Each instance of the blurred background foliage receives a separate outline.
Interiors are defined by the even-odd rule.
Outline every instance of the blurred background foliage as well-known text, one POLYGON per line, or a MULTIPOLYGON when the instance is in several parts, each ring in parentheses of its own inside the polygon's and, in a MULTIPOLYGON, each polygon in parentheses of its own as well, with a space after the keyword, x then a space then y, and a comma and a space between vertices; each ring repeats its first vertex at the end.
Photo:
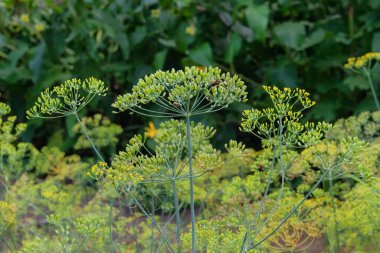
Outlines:
MULTIPOLYGON (((81 78, 92 76, 102 79, 110 86, 111 94, 91 105, 87 114, 102 113, 127 130, 136 129, 142 131, 150 119, 142 119, 133 115, 113 115, 110 105, 116 96, 131 89, 140 77, 160 69, 182 68, 191 65, 203 66, 214 65, 230 72, 239 74, 249 87, 251 105, 262 108, 267 103, 259 86, 264 83, 303 88, 310 92, 318 104, 307 114, 310 119, 331 121, 363 111, 375 108, 366 82, 359 77, 346 74, 342 66, 348 57, 360 55, 369 51, 380 51, 380 0, 322 0, 318 1, 294 0, 253 1, 249 0, 202 1, 198 0, 142 0, 2 0, 0 4, 0 85, 1 99, 9 103, 20 120, 25 119, 25 110, 29 108, 42 90, 74 77, 81 78)), ((75 124, 74 118, 67 117, 58 124, 54 121, 47 121, 43 127, 40 120, 33 120, 23 136, 24 141, 33 141, 38 146, 48 145, 57 146, 64 150, 71 148, 77 135, 73 129, 75 124)), ((237 126, 240 122, 240 112, 248 106, 236 104, 227 111, 197 120, 218 128, 216 140, 220 144, 239 137, 237 126)))

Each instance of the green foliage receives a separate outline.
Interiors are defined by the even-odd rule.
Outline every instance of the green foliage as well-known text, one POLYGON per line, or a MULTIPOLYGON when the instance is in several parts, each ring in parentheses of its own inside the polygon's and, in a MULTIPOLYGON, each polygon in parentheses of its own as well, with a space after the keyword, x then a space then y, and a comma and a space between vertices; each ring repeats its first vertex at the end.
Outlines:
MULTIPOLYGON (((109 0, 85 2, 79 1, 36 0, 32 1, 2 1, 0 8, 0 90, 20 117, 33 104, 37 94, 67 79, 92 76, 100 78, 110 85, 110 89, 120 93, 127 92, 141 76, 148 75, 158 70, 179 69, 189 66, 218 66, 225 71, 238 74, 248 85, 249 89, 257 91, 257 84, 265 82, 290 84, 307 90, 318 99, 318 105, 312 108, 308 118, 331 121, 341 115, 346 116, 358 111, 364 111, 374 108, 366 91, 368 86, 343 74, 342 67, 347 57, 360 55, 370 51, 378 51, 379 33, 376 18, 380 5, 375 1, 351 1, 344 0, 329 2, 328 11, 322 2, 305 4, 301 1, 238 1, 234 0, 205 2, 201 0, 173 2, 163 1, 113 1, 109 0), (351 83, 349 89, 345 83, 351 83)), ((39 140, 65 127, 62 122, 48 128, 41 128, 41 121, 37 121, 29 126, 25 139, 39 140)), ((241 109, 226 112, 229 119, 226 128, 236 126, 241 109)), ((261 92, 254 92, 250 97, 257 107, 268 106, 261 92)), ((218 116, 209 115, 206 120, 217 122, 216 128, 221 129, 225 123, 218 122, 218 116)), ((98 113, 101 107, 110 119, 112 111, 105 106, 91 107, 98 113)), ((220 130, 218 138, 223 145, 227 140, 220 130)), ((138 123, 135 117, 125 116, 128 122, 138 123)), ((117 124, 122 125, 125 119, 117 119, 117 124)))
MULTIPOLYGON (((239 248, 242 239, 244 235, 243 228, 239 227, 239 221, 235 218, 224 218, 212 220, 200 220, 197 224, 197 232, 198 252, 219 252, 221 251, 226 252, 237 252, 239 248)), ((191 248, 191 235, 188 233, 184 235, 184 248, 191 248)))
POLYGON ((5 236, 4 234, 9 231, 12 233, 14 231, 10 231, 15 227, 16 223, 16 218, 15 211, 16 211, 15 207, 6 202, 2 201, 0 201, 0 236, 5 236))
POLYGON ((348 135, 351 136, 356 136, 361 139, 366 141, 370 141, 380 136, 380 111, 375 111, 373 112, 364 112, 356 116, 351 116, 345 119, 339 119, 334 125, 334 127, 327 132, 327 139, 337 140, 341 139, 348 135))
POLYGON ((370 184, 358 184, 351 191, 344 195, 345 200, 337 210, 337 218, 339 225, 339 234, 347 248, 353 249, 358 252, 366 252, 367 248, 376 247, 379 240, 380 216, 375 210, 379 210, 380 185, 378 178, 370 184))
POLYGON ((87 240, 91 239, 99 230, 102 225, 103 227, 103 222, 99 218, 93 217, 84 217, 86 218, 79 217, 74 220, 73 224, 78 234, 73 234, 73 230, 69 228, 69 226, 64 223, 59 215, 52 214, 47 217, 47 221, 55 227, 55 232, 58 236, 62 251, 65 252, 70 252, 74 253, 79 251, 83 246, 87 240))
POLYGON ((0 179, 2 185, 6 188, 25 171, 34 167, 32 161, 37 152, 31 143, 15 143, 17 139, 24 131, 27 125, 23 123, 16 123, 16 116, 10 116, 8 115, 11 111, 9 106, 4 103, 0 102, 0 179))
MULTIPOLYGON (((337 123, 343 125, 352 125, 343 130, 323 122, 318 124, 303 121, 303 112, 314 105, 307 92, 298 88, 292 89, 263 86, 273 103, 272 108, 244 110, 241 130, 251 133, 262 140, 263 151, 250 150, 242 143, 232 140, 225 146, 228 153, 223 153, 211 145, 216 129, 192 121, 192 116, 216 111, 247 99, 246 87, 237 75, 223 74, 219 68, 191 67, 181 71, 159 71, 140 80, 130 93, 118 97, 113 106, 120 111, 128 110, 142 114, 169 118, 182 116, 186 121, 172 119, 160 123, 158 130, 151 121, 145 135, 137 134, 132 137, 124 150, 114 157, 109 165, 96 146, 105 148, 116 144, 121 128, 101 115, 81 120, 78 114, 96 96, 104 96, 107 89, 102 81, 92 78, 83 80, 73 79, 43 92, 27 115, 32 118, 50 118, 74 115, 77 121, 74 132, 82 132, 77 144, 92 148, 100 161, 91 167, 77 155, 67 155, 55 147, 44 147, 38 150, 31 144, 16 142, 25 126, 17 126, 8 106, 1 104, 1 134, 5 137, 1 147, 2 157, 0 216, 1 250, 13 252, 113 252, 133 251, 206 252, 220 251, 235 252, 307 251, 323 234, 331 251, 342 249, 373 250, 375 243, 369 237, 378 230, 377 204, 379 155, 378 121, 376 113, 361 114, 355 119, 337 123), (356 214, 364 224, 351 224, 356 214), (354 211, 346 217, 342 217, 346 208, 354 211), (348 136, 346 130, 360 136, 348 136), (187 217, 190 206, 191 224, 187 217), (326 133, 331 137, 323 141, 326 133), (11 239, 16 235, 19 241, 11 239)), ((276 33, 283 46, 299 51, 319 43, 320 32, 316 31, 307 39, 305 27, 288 22, 282 26, 294 26, 294 34, 276 33)), ((253 24, 257 20, 249 20, 252 30, 265 39, 264 31, 269 25, 269 14, 271 5, 251 5, 248 12, 257 7, 259 23, 253 24)), ((226 59, 233 65, 233 57, 240 49, 241 40, 235 35, 226 59)), ((212 51, 206 43, 189 58, 209 61, 212 57, 202 55, 200 51, 212 51)), ((197 28, 192 22, 185 30, 191 37, 197 33, 197 28)), ((161 10, 157 9, 150 14, 155 18, 161 17, 161 10)), ((174 45, 169 41, 163 41, 167 46, 174 45)))

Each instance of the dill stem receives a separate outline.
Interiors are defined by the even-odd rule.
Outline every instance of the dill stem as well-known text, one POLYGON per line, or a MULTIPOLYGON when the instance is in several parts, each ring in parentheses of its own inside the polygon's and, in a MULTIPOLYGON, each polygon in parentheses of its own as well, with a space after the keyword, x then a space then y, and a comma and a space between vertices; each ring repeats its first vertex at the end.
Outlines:
POLYGON ((191 128, 190 120, 190 116, 188 113, 186 116, 187 142, 188 140, 188 159, 190 179, 190 204, 191 214, 192 240, 192 253, 195 253, 196 249, 196 243, 195 218, 194 197, 194 180, 193 176, 192 155, 191 138, 190 133, 191 135, 190 126, 191 128))

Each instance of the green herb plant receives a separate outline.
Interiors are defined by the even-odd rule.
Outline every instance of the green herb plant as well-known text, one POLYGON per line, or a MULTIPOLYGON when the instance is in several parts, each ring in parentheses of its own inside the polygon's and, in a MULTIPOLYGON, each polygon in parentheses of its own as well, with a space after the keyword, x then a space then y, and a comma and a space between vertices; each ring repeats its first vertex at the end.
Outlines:
MULTIPOLYGON (((331 165, 324 163, 321 175, 315 184, 300 202, 296 204, 284 218, 280 221, 278 225, 261 239, 257 238, 260 232, 269 221, 275 212, 282 197, 285 185, 286 175, 283 159, 284 150, 314 147, 322 140, 325 134, 333 125, 324 122, 320 122, 316 124, 311 122, 301 123, 303 115, 303 111, 313 106, 316 103, 309 98, 310 94, 303 90, 298 88, 294 90, 288 88, 280 89, 276 87, 263 86, 264 90, 269 94, 274 107, 261 110, 255 109, 244 111, 241 126, 241 131, 250 133, 262 140, 263 147, 272 150, 273 154, 269 180, 254 220, 246 223, 246 230, 240 252, 246 252, 256 248, 278 230, 291 216, 297 209, 312 193, 324 179, 327 175, 331 175, 332 171, 344 162, 355 152, 361 149, 364 144, 357 139, 347 139, 348 152, 341 156, 341 161, 331 165), (272 175, 276 162, 280 164, 281 184, 278 196, 275 204, 263 222, 259 225, 259 220, 272 183, 272 175)), ((313 153, 323 162, 323 158, 315 152, 313 153)))
MULTIPOLYGON (((112 210, 115 196, 128 196, 130 200, 150 221, 162 240, 159 246, 171 252, 181 252, 188 249, 182 249, 182 223, 180 210, 186 202, 190 205, 191 221, 191 252, 195 253, 198 249, 196 242, 197 237, 195 210, 195 179, 210 171, 220 167, 221 160, 217 151, 210 145, 209 141, 216 129, 192 122, 192 116, 208 114, 224 109, 234 102, 245 102, 247 97, 246 87, 237 75, 222 73, 220 69, 211 67, 206 68, 192 67, 183 70, 159 71, 139 80, 130 93, 119 96, 112 106, 119 112, 126 111, 152 117, 171 119, 161 123, 160 128, 156 133, 135 136, 131 138, 125 149, 117 155, 109 166, 97 147, 90 131, 86 130, 86 125, 79 117, 78 113, 96 96, 104 96, 107 90, 103 82, 93 78, 83 80, 72 79, 52 89, 45 90, 37 100, 35 105, 27 112, 28 118, 57 118, 73 115, 77 120, 79 126, 100 161, 92 167, 88 174, 103 184, 104 188, 112 193, 109 215, 109 230, 110 252, 115 252, 112 224, 112 210), (172 195, 174 210, 170 215, 169 221, 175 217, 176 223, 176 246, 171 245, 172 240, 165 232, 169 224, 161 226, 155 214, 154 201, 152 196, 151 212, 137 193, 146 193, 153 195, 156 182, 164 185, 172 195), (189 180, 188 196, 180 198, 178 185, 184 180, 189 180), (155 144, 153 148, 148 148, 146 144, 147 138, 153 138, 155 144)), ((309 98, 310 94, 303 90, 263 86, 264 90, 268 93, 273 103, 273 107, 262 110, 254 109, 244 111, 240 131, 251 133, 262 140, 262 145, 272 156, 268 179, 257 211, 252 219, 248 218, 244 228, 239 230, 242 234, 240 252, 246 252, 256 249, 277 231, 293 215, 325 178, 330 173, 348 161, 352 155, 363 147, 364 143, 355 138, 346 138, 345 143, 347 150, 332 164, 324 162, 324 158, 316 150, 312 152, 324 165, 316 182, 302 199, 292 207, 276 226, 270 226, 272 230, 264 230, 275 215, 285 191, 286 175, 287 171, 284 165, 284 153, 293 149, 312 149, 320 143, 331 125, 324 122, 314 123, 308 122, 302 123, 303 112, 316 104, 309 98), (263 212, 276 173, 280 174, 281 184, 273 206, 262 220, 263 212), (261 230, 265 232, 264 236, 260 237, 261 230), (279 171, 275 171, 276 165, 279 165, 279 171)), ((240 154, 244 152, 244 145, 233 141, 226 147, 229 152, 240 154)), ((151 250, 155 247, 155 234, 152 229, 151 242, 151 250)))
POLYGON ((365 55, 355 58, 356 57, 349 58, 347 62, 343 67, 355 73, 362 75, 367 79, 376 107, 377 110, 380 110, 380 106, 376 91, 376 89, 373 83, 372 77, 373 73, 376 68, 377 65, 380 60, 380 53, 378 52, 369 52, 371 53, 366 53, 365 55))
POLYGON ((26 124, 22 123, 16 123, 17 117, 9 115, 11 111, 10 107, 7 104, 0 102, 0 181, 0 186, 5 188, 6 192, 14 181, 20 177, 23 172, 29 170, 33 166, 30 160, 36 155, 37 151, 32 144, 21 142, 16 144, 16 141, 26 128, 26 124))
POLYGON ((185 118, 186 123, 187 152, 189 169, 190 197, 191 222, 192 232, 192 253, 196 251, 195 222, 194 188, 193 149, 193 142, 191 138, 191 117, 204 114, 215 112, 228 107, 232 102, 245 102, 247 97, 246 87, 237 75, 232 76, 228 73, 221 73, 220 68, 203 68, 191 67, 184 70, 176 71, 159 71, 142 79, 132 88, 132 92, 118 97, 113 106, 120 111, 130 110, 132 112, 152 117, 174 118, 173 117, 185 118), (157 108, 147 108, 148 103, 154 104, 157 108))

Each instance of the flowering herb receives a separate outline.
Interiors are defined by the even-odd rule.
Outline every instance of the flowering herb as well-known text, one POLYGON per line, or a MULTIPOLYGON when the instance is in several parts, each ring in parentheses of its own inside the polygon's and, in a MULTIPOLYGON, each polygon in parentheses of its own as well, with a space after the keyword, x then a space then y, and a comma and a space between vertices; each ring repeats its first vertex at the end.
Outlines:
POLYGON ((375 103, 377 110, 380 110, 380 105, 377 97, 376 90, 373 83, 371 75, 380 60, 380 52, 369 52, 362 56, 358 57, 356 57, 348 58, 348 62, 343 67, 355 73, 361 74, 362 75, 366 77, 372 93, 375 103))

